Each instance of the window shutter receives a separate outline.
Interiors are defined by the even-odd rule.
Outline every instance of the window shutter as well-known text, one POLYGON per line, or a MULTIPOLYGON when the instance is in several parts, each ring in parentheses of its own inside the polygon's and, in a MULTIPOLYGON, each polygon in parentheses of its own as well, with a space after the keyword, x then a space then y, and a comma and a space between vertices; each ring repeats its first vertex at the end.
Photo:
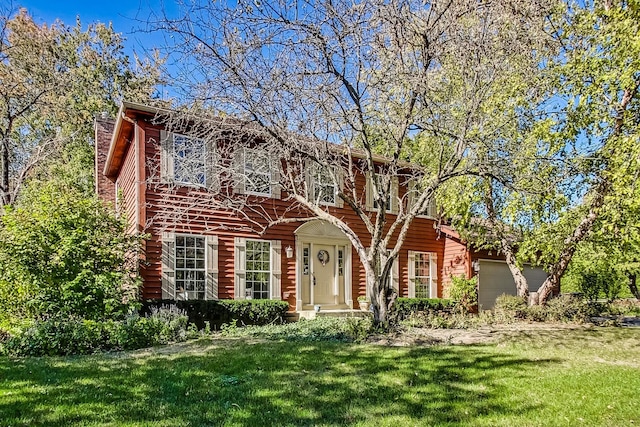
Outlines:
POLYGON ((207 268, 206 291, 206 299, 209 300, 218 299, 218 236, 206 236, 206 262, 207 268))
POLYGON ((415 179, 409 179, 407 183, 407 211, 408 211, 413 208, 414 205, 416 201, 417 197, 416 190, 417 192, 417 184, 415 179))
POLYGON ((392 286, 398 295, 399 297, 399 253, 394 260, 392 268, 392 286))
POLYGON ((365 207, 368 211, 374 210, 374 200, 372 180, 373 178, 371 172, 366 172, 365 175, 366 184, 365 187, 366 196, 365 207))
POLYGON ((220 189, 220 181, 218 173, 218 169, 216 166, 217 159, 216 146, 216 142, 209 139, 205 141, 205 156, 206 154, 205 163, 205 170, 206 186, 210 191, 214 192, 218 192, 220 189))
POLYGON ((408 298, 415 298, 415 251, 408 251, 408 298))
POLYGON ((280 199, 281 197, 280 173, 281 159, 276 156, 272 156, 271 161, 271 192, 272 198, 280 199))
POLYGON ((430 292, 430 298, 438 298, 438 290, 437 286, 438 280, 437 257, 437 253, 432 253, 429 255, 430 259, 430 274, 431 278, 430 289, 429 294, 430 292))
POLYGON ((234 175, 233 179, 234 185, 234 192, 237 194, 245 194, 245 170, 244 149, 241 147, 236 147, 233 156, 233 169, 234 175))
MULTIPOLYGON (((337 182, 337 189, 341 194, 344 190, 344 172, 339 166, 335 166, 335 174, 337 182)), ((335 197, 335 206, 339 208, 343 208, 344 206, 344 200, 336 194, 335 197)))
POLYGON ((400 213, 399 212, 398 195, 398 190, 399 182, 398 177, 392 177, 391 180, 390 196, 391 208, 391 213, 396 214, 400 213))
POLYGON ((161 271, 162 283, 162 299, 175 299, 175 274, 174 270, 175 260, 175 233, 162 233, 161 239, 162 239, 161 263, 162 273, 161 271))
POLYGON ((162 129, 160 133, 161 142, 160 165, 160 176, 162 182, 172 182, 174 178, 174 151, 173 134, 162 129))
POLYGON ((272 240, 271 243, 271 275, 270 298, 276 300, 281 300, 281 240, 272 240))
POLYGON ((313 163, 307 159, 304 162, 304 172, 305 176, 306 196, 307 200, 315 205, 314 177, 313 177, 315 169, 315 165, 311 164, 313 163))
POLYGON ((234 293, 234 299, 245 299, 246 295, 246 244, 246 238, 235 237, 234 242, 234 293))

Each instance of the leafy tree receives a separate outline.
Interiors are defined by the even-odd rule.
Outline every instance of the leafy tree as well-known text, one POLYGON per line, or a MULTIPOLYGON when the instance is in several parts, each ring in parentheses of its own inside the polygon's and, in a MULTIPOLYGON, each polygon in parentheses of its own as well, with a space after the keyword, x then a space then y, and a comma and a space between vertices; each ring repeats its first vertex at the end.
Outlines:
POLYGON ((529 91, 542 94, 543 103, 530 105, 533 121, 517 128, 508 138, 511 143, 502 155, 512 163, 501 176, 482 175, 466 186, 474 191, 464 200, 469 212, 480 213, 486 220, 477 231, 478 221, 473 222, 461 215, 460 228, 467 229, 469 236, 479 236, 480 243, 503 251, 517 285, 518 295, 528 295, 528 285, 521 271, 521 262, 526 259, 545 266, 550 274, 538 293, 539 302, 544 302, 560 282, 580 244, 595 233, 605 233, 618 244, 629 239, 614 231, 621 228, 629 231, 628 220, 615 220, 616 215, 628 218, 629 200, 638 200, 633 194, 639 170, 638 121, 640 74, 640 9, 637 2, 605 2, 568 2, 550 18, 550 29, 559 49, 556 54, 546 58, 530 81, 529 91), (517 152, 521 147, 525 153, 532 149, 541 153, 544 162, 530 162, 531 154, 522 156, 517 152))
POLYGON ((91 24, 83 31, 79 19, 72 28, 58 21, 51 25, 37 25, 24 8, 14 15, 11 10, 0 9, 0 99, 0 207, 13 204, 29 176, 45 161, 56 158, 71 141, 76 140, 87 143, 91 137, 93 116, 103 110, 114 114, 120 99, 148 101, 158 81, 158 60, 141 62, 136 57, 134 66, 123 52, 122 37, 109 26, 102 24, 91 24))

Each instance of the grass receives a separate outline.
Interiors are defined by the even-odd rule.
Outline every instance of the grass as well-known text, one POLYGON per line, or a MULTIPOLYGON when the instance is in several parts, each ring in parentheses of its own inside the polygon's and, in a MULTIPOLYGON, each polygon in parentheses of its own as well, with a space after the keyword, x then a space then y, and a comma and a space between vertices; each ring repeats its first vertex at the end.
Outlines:
POLYGON ((527 426, 640 426, 640 329, 593 328, 589 329, 522 333, 496 344, 477 346, 392 347, 334 342, 257 341, 253 339, 206 339, 191 343, 143 351, 79 357, 0 359, 0 425, 7 426, 171 426, 356 425, 405 426, 420 425, 527 426))

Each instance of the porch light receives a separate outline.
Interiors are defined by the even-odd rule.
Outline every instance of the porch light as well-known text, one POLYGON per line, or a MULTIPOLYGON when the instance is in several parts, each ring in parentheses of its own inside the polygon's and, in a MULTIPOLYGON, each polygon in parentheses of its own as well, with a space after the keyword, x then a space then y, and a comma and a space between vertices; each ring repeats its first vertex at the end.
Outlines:
POLYGON ((293 258, 294 251, 292 247, 290 245, 285 248, 286 257, 289 258, 293 258))
POLYGON ((480 269, 479 260, 478 261, 477 259, 472 262, 472 267, 475 273, 479 272, 480 269))

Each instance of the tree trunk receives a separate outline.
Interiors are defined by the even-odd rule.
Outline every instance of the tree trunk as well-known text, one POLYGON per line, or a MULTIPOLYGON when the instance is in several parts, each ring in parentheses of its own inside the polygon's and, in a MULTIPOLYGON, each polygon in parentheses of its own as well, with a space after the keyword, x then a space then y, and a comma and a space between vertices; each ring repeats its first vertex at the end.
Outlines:
POLYGON ((9 145, 8 138, 3 137, 0 146, 0 198, 0 208, 6 205, 11 205, 11 197, 9 183, 9 145))
POLYGON ((528 282, 522 271, 518 266, 516 262, 516 257, 513 251, 511 244, 504 238, 502 238, 501 241, 502 250, 505 255, 505 259, 514 280, 516 287, 517 295, 523 298, 528 299, 529 295, 528 282))
POLYGON ((629 274, 629 288, 631 292, 637 300, 640 300, 640 293, 637 286, 637 274, 633 273, 634 274, 629 274))
POLYGON ((587 215, 583 218, 570 236, 565 239, 563 248, 555 264, 553 265, 549 275, 538 291, 540 304, 544 304, 552 292, 557 292, 559 289, 560 280, 568 267, 577 248, 577 244, 585 238, 591 230, 597 218, 599 209, 603 205, 605 197, 610 187, 606 180, 602 180, 597 187, 587 215))

